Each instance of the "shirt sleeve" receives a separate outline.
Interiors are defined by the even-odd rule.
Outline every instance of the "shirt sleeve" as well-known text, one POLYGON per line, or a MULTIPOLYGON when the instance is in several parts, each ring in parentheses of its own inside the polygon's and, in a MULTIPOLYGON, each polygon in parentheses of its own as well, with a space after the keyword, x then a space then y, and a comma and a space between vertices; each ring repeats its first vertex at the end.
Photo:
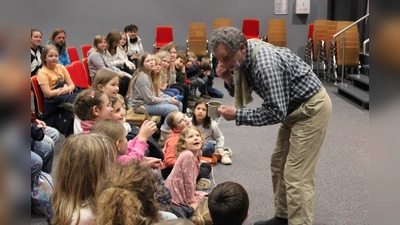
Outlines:
POLYGON ((138 76, 140 76, 136 82, 138 82, 140 78, 141 82, 142 81, 139 86, 135 85, 135 88, 138 88, 138 92, 140 93, 140 96, 146 103, 151 105, 163 103, 170 103, 172 102, 172 98, 161 98, 154 96, 154 95, 151 90, 151 83, 150 79, 145 77, 146 76, 148 76, 146 74, 142 74, 138 76))
POLYGON ((148 144, 147 143, 143 141, 138 139, 138 137, 135 137, 135 138, 129 141, 128 144, 126 152, 126 154, 117 157, 117 162, 120 163, 126 164, 127 163, 131 160, 134 159, 138 159, 139 161, 143 161, 145 152, 148 148, 148 144))
POLYGON ((259 126, 276 124, 284 120, 286 116, 289 98, 285 89, 288 85, 282 75, 285 71, 281 71, 280 66, 276 59, 276 57, 260 50, 257 54, 257 58, 254 62, 254 74, 252 74, 252 79, 257 81, 255 84, 256 91, 263 100, 262 106, 255 109, 238 109, 236 112, 236 125, 244 125, 259 126))
POLYGON ((175 153, 174 147, 176 143, 176 138, 174 137, 168 137, 168 140, 167 138, 166 143, 163 150, 164 156, 164 160, 163 162, 164 166, 163 168, 173 167, 174 166, 176 162, 175 153))

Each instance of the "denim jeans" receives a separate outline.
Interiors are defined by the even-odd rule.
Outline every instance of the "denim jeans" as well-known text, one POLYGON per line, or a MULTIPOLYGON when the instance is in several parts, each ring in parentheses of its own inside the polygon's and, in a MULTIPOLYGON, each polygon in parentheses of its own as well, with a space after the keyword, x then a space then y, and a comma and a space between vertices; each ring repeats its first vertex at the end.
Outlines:
POLYGON ((51 144, 43 140, 41 141, 34 141, 34 145, 33 152, 40 156, 43 162, 43 165, 41 170, 45 172, 50 174, 52 171, 52 167, 54 155, 54 150, 51 145, 51 144))
POLYGON ((36 176, 41 170, 43 163, 43 161, 41 157, 37 154, 35 152, 31 151, 31 184, 33 184, 34 179, 36 176))
POLYGON ((208 157, 212 156, 210 155, 215 152, 215 146, 210 142, 208 142, 206 141, 203 146, 202 151, 202 156, 208 157))
POLYGON ((166 88, 163 92, 163 93, 172 97, 176 96, 176 95, 180 94, 179 90, 175 88, 166 88))
MULTIPOLYGON (((176 106, 172 104, 166 103, 150 105, 148 104, 144 105, 149 114, 152 115, 164 116, 165 117, 169 115, 172 112, 177 110, 182 111, 182 104, 180 101, 179 106, 179 108, 176 106)), ((169 128, 167 124, 167 121, 165 118, 163 125, 166 129, 170 129, 169 128)), ((136 109, 139 111, 140 109, 141 108, 136 109)))

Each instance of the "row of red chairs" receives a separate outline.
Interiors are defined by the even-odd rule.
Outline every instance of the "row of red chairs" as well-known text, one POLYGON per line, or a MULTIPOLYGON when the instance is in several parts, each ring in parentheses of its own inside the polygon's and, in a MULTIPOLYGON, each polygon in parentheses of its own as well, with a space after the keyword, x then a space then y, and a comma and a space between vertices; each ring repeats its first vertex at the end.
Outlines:
MULTIPOLYGON (((67 47, 68 54, 70 59, 71 64, 72 63, 76 61, 80 61, 80 56, 79 58, 78 52, 75 46, 71 46, 67 47)), ((90 45, 82 45, 81 48, 82 54, 84 58, 87 58, 87 52, 93 47, 90 45)))

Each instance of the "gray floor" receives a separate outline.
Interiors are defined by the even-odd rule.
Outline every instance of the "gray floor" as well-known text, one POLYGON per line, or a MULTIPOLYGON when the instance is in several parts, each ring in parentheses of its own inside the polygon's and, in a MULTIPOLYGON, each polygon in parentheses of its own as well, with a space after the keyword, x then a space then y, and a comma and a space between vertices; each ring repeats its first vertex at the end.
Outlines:
MULTIPOLYGON (((315 198, 313 224, 319 225, 356 224, 369 224, 368 212, 369 204, 368 172, 369 168, 368 145, 369 111, 366 110, 337 94, 337 89, 330 83, 323 83, 332 100, 333 111, 330 123, 320 156, 317 168, 316 183, 316 193, 315 198)), ((273 195, 269 167, 271 154, 273 150, 279 125, 259 127, 236 126, 233 121, 229 122, 221 118, 219 126, 225 137, 226 146, 231 147, 234 153, 232 157, 233 164, 229 166, 219 164, 214 167, 214 178, 216 184, 226 181, 234 181, 242 184, 249 193, 250 201, 249 217, 244 224, 249 225, 259 220, 273 217, 274 213, 273 195)), ((233 100, 223 87, 222 79, 215 78, 215 87, 225 92, 225 97, 218 100, 225 104, 232 104, 233 100)), ((261 99, 253 93, 254 101, 248 108, 261 106, 261 99)), ((31 224, 45 224, 44 218, 31 218, 31 224)), ((57 145, 59 146, 64 139, 62 137, 57 145)), ((57 159, 53 166, 55 172, 57 159)))

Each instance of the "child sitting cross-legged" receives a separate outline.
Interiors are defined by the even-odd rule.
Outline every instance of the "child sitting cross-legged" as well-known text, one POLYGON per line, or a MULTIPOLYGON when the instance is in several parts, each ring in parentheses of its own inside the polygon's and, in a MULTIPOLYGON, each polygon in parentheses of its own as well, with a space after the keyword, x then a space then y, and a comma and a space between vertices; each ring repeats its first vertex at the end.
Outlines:
POLYGON ((221 156, 221 163, 227 165, 233 164, 230 158, 232 154, 232 150, 224 147, 224 137, 222 133, 218 127, 218 123, 210 118, 207 113, 208 111, 208 106, 205 99, 201 98, 196 101, 194 106, 193 115, 192 121, 193 125, 200 129, 202 134, 205 139, 205 143, 203 149, 203 155, 205 153, 210 155, 215 152, 215 149, 217 149, 217 153, 221 156))

